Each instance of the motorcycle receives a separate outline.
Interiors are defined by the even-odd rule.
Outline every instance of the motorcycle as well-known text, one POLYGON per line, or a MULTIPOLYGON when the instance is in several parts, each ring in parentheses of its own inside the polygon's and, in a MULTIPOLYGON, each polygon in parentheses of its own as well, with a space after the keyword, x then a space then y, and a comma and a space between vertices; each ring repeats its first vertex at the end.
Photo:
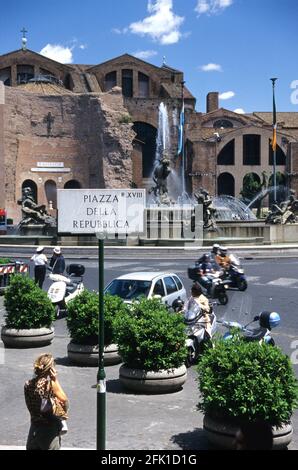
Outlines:
POLYGON ((275 343, 270 333, 273 328, 277 327, 280 323, 280 318, 279 314, 275 312, 263 311, 251 321, 245 325, 241 325, 240 323, 231 321, 218 321, 217 323, 221 324, 229 330, 223 337, 224 340, 232 340, 237 332, 245 341, 257 341, 261 344, 263 343, 273 345, 274 347, 275 343), (259 322, 259 327, 252 329, 248 328, 253 322, 259 322))
POLYGON ((220 278, 220 270, 212 277, 212 282, 210 290, 210 295, 207 290, 207 289, 202 281, 202 277, 200 269, 200 265, 197 261, 194 266, 190 266, 188 269, 188 277, 195 282, 198 282, 202 288, 204 295, 212 299, 217 299, 221 305, 226 305, 228 302, 228 298, 226 290, 229 286, 224 280, 220 278))
POLYGON ((206 330, 206 322, 198 305, 189 311, 185 312, 184 318, 186 326, 187 341, 186 339, 187 356, 185 362, 186 367, 188 368, 192 365, 195 364, 199 356, 203 351, 204 348, 212 338, 216 331, 217 327, 217 320, 211 303, 210 308, 210 312, 208 315, 210 320, 211 326, 210 335, 206 330))
POLYGON ((65 269, 69 277, 59 274, 55 274, 51 273, 47 276, 54 282, 50 286, 47 293, 48 297, 51 301, 55 307, 56 315, 57 318, 67 311, 67 303, 83 292, 84 288, 83 280, 83 276, 85 272, 85 266, 78 264, 71 264, 65 269), (80 278, 80 280, 75 280, 72 278, 80 278))
POLYGON ((225 271, 223 276, 222 278, 226 286, 227 285, 233 288, 238 288, 240 292, 241 291, 245 291, 246 290, 248 286, 245 274, 238 257, 232 254, 229 256, 230 260, 230 268, 226 271, 225 271))

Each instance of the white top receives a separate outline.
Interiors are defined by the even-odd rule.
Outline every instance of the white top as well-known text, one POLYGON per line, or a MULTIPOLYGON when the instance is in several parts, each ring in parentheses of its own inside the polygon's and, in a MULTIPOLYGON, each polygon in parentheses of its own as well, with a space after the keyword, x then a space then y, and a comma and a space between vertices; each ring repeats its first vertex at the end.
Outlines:
POLYGON ((32 256, 31 260, 34 262, 35 266, 42 266, 48 263, 48 261, 46 255, 42 253, 37 253, 32 256))

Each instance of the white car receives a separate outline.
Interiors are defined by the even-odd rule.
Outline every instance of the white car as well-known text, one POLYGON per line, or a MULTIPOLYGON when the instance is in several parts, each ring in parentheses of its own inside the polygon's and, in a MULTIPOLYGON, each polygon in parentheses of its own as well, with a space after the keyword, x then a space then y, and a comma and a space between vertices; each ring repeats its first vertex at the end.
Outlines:
POLYGON ((175 273, 161 272, 137 272, 135 273, 125 274, 111 281, 105 289, 105 293, 119 296, 126 303, 130 303, 135 300, 138 300, 142 297, 149 299, 157 296, 161 298, 161 301, 171 307, 174 301, 179 298, 186 303, 187 298, 186 291, 180 278, 175 273))

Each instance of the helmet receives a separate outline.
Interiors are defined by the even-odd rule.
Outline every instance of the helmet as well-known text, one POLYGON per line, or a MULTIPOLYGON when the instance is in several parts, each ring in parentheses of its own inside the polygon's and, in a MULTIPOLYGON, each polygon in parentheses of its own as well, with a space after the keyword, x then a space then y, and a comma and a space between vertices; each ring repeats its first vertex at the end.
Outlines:
POLYGON ((276 312, 262 311, 264 312, 261 312, 259 320, 259 323, 261 327, 266 328, 270 330, 276 327, 280 324, 280 315, 276 312))
POLYGON ((202 258, 203 262, 210 262, 211 259, 209 254, 204 254, 202 258))
POLYGON ((213 253, 217 254, 220 250, 220 248, 221 248, 219 244, 213 244, 212 250, 212 254, 213 253))
POLYGON ((220 247, 220 252, 222 255, 226 255, 228 251, 229 250, 225 247, 220 247))

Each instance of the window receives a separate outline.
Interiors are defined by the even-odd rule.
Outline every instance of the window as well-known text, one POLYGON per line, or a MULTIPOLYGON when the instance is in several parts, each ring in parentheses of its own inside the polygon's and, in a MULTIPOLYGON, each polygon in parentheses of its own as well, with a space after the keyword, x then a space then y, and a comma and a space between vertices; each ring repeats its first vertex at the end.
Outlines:
POLYGON ((153 290, 153 296, 156 295, 161 295, 159 296, 163 297, 165 296, 165 292, 163 283, 161 279, 156 282, 156 283, 153 290))
POLYGON ((34 77, 34 67, 30 65, 18 65, 17 68, 17 83, 19 84, 26 83, 31 79, 34 77))
POLYGON ((165 287, 166 285, 167 295, 173 294, 171 293, 177 292, 177 287, 175 282, 173 278, 171 277, 167 277, 164 279, 165 287))
POLYGON ((218 156, 218 157, 217 161, 218 165, 234 165, 235 163, 235 139, 234 139, 228 143, 221 151, 218 156))
POLYGON ((64 188, 65 189, 81 189, 81 183, 76 180, 69 180, 69 181, 65 183, 64 188))
POLYGON ((9 66, 8 68, 7 68, 0 70, 0 81, 3 81, 4 85, 9 86, 11 85, 11 70, 9 66))
POLYGON ((146 75, 140 72, 138 74, 138 94, 140 98, 148 98, 149 96, 149 77, 146 75))
POLYGON ((235 197, 235 181, 233 176, 229 173, 223 173, 219 175, 218 180, 218 196, 225 195, 231 196, 235 197))
POLYGON ((150 178, 152 174, 153 169, 156 156, 156 149, 157 129, 150 125, 146 123, 140 122, 135 122, 133 128, 137 135, 136 137, 142 144, 142 172, 143 178, 150 178))
POLYGON ((180 280, 177 276, 173 276, 174 279, 178 287, 178 290, 182 290, 183 288, 182 282, 180 280))
POLYGON ((213 126, 215 129, 226 128, 233 128, 234 126, 232 122, 228 120, 222 119, 223 120, 218 120, 214 122, 213 126))
MULTIPOLYGON (((276 150, 276 165, 280 165, 285 166, 286 164, 286 156, 282 149, 281 149, 279 145, 277 145, 276 150)), ((273 154, 272 143, 271 139, 269 139, 269 165, 273 166, 273 154)))
POLYGON ((125 97, 133 97, 133 71, 128 69, 123 69, 122 72, 122 92, 125 97))
POLYGON ((57 209, 57 190, 55 181, 49 180, 45 182, 45 192, 48 204, 49 206, 51 202, 52 204, 53 209, 57 209))
POLYGON ((105 86, 105 91, 108 91, 115 87, 117 83, 117 76, 116 71, 115 71, 108 73, 105 77, 105 83, 104 88, 105 86))
POLYGON ((256 165, 260 165, 261 161, 261 136, 259 135, 244 135, 243 138, 243 164, 245 165, 249 165, 253 166, 256 165))

